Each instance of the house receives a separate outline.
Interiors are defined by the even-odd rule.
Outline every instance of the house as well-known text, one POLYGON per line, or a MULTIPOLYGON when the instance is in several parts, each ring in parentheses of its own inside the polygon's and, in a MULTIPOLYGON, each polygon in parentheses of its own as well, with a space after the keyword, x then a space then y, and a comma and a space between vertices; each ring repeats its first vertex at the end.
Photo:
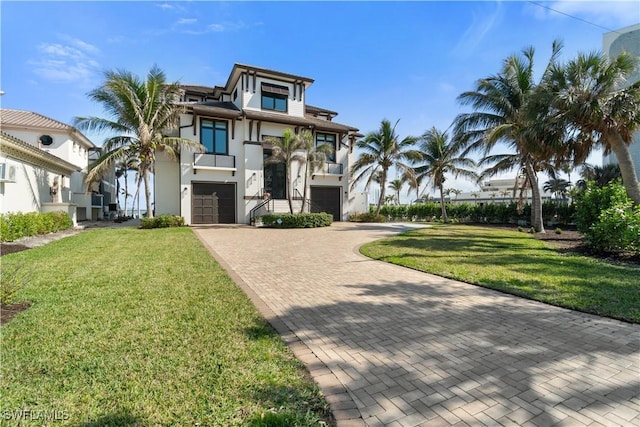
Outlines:
POLYGON ((42 212, 62 210, 68 212, 75 223, 87 219, 101 219, 106 215, 113 195, 114 181, 106 178, 89 189, 85 181, 89 160, 93 153, 99 150, 87 137, 71 126, 48 117, 33 112, 10 109, 0 109, 1 148, 0 157, 0 208, 2 213, 13 212, 42 212))
MULTIPOLYGON (((316 144, 326 143, 334 146, 334 152, 321 170, 315 170, 308 184, 312 212, 329 212, 338 221, 347 219, 350 208, 350 193, 348 173, 353 156, 354 141, 361 136, 356 128, 333 121, 337 112, 309 105, 306 101, 307 91, 314 81, 310 78, 247 65, 235 64, 224 86, 213 87, 189 85, 182 86, 183 94, 179 104, 185 108, 176 136, 200 142, 205 148, 205 153, 183 148, 177 162, 158 151, 156 159, 154 193, 155 215, 166 214, 182 215, 187 224, 249 223, 252 217, 267 212, 288 212, 286 168, 283 164, 266 164, 264 160, 271 155, 272 147, 265 140, 269 137, 280 138, 287 127, 296 133, 306 129, 311 131, 316 144)), ((296 162, 292 167, 293 184, 292 197, 299 209, 304 191, 305 166, 296 162)))

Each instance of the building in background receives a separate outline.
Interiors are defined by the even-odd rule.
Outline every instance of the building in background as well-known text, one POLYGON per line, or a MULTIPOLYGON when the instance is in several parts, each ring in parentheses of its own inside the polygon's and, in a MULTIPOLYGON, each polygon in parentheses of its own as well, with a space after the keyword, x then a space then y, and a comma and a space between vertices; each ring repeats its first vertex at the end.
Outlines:
MULTIPOLYGON (((640 24, 636 24, 631 26, 603 34, 603 52, 607 57, 613 59, 624 51, 640 59, 640 24)), ((635 168, 637 177, 640 182, 640 130, 634 134, 632 143, 630 147, 630 152, 635 168)), ((625 83, 625 87, 640 81, 640 67, 637 67, 634 72, 625 83)), ((603 156, 603 165, 612 163, 617 164, 617 160, 614 152, 603 156)))
POLYGON ((34 112, 10 109, 0 109, 1 150, 0 155, 0 208, 2 213, 15 212, 43 212, 60 210, 68 212, 74 221, 103 219, 109 212, 109 205, 115 197, 114 181, 106 177, 90 189, 86 182, 86 175, 89 164, 91 153, 99 149, 86 137, 74 127, 34 112))

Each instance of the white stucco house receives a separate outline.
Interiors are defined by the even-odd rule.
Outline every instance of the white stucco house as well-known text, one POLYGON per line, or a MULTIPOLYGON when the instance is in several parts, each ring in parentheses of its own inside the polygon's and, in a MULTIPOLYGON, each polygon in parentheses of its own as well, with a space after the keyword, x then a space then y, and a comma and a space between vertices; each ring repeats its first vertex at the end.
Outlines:
MULTIPOLYGON (((315 80, 310 78, 247 65, 235 64, 224 86, 202 86, 184 85, 180 104, 184 106, 177 135, 200 142, 206 149, 203 154, 184 148, 177 162, 161 152, 157 152, 154 189, 155 215, 170 214, 183 216, 187 224, 249 223, 253 216, 267 211, 288 212, 285 166, 281 164, 265 164, 265 160, 271 153, 272 147, 264 141, 268 137, 281 137, 287 127, 296 133, 304 129, 311 131, 316 144, 329 143, 336 149, 322 170, 315 170, 308 184, 312 212, 329 212, 338 221, 347 219, 350 211, 349 167, 352 162, 354 141, 361 136, 357 128, 332 121, 338 112, 312 106, 306 103, 307 90, 315 80)), ((293 164, 293 197, 298 207, 304 190, 304 168, 299 164, 293 164)))
POLYGON ((115 192, 114 181, 106 178, 89 189, 85 181, 90 158, 98 149, 87 137, 71 126, 34 112, 10 109, 0 109, 0 176, 0 212, 30 212, 65 211, 69 213, 75 223, 86 219, 102 219, 108 212, 108 207, 115 192))

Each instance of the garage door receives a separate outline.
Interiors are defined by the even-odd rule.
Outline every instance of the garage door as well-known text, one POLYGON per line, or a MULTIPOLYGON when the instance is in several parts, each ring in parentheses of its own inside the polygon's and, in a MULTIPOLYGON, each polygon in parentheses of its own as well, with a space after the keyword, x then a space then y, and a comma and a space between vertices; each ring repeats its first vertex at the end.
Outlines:
POLYGON ((311 187, 311 212, 325 212, 333 215, 334 221, 341 221, 341 215, 340 207, 342 187, 321 187, 317 186, 315 187, 311 187))
POLYGON ((210 224, 235 223, 236 214, 235 211, 236 204, 235 189, 235 184, 201 183, 193 183, 192 196, 192 224, 210 224))

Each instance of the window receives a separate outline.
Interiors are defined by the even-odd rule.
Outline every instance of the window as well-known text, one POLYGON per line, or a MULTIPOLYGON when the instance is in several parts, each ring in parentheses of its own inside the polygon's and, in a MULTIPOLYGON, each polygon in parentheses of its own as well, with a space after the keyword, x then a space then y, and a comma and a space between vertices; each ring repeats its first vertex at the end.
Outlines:
POLYGON ((316 133, 316 146, 323 144, 327 144, 333 148, 332 153, 326 157, 329 162, 336 162, 336 153, 337 149, 336 142, 336 138, 335 134, 330 134, 316 133))
POLYGON ((287 102, 289 93, 289 89, 287 87, 274 85, 265 83, 262 83, 262 89, 261 108, 263 109, 283 112, 287 112, 287 102))
POLYGON ((206 152, 212 154, 228 154, 228 143, 227 139, 228 135, 227 128, 227 122, 222 121, 204 120, 201 121, 200 137, 201 135, 201 144, 206 147, 206 152))

